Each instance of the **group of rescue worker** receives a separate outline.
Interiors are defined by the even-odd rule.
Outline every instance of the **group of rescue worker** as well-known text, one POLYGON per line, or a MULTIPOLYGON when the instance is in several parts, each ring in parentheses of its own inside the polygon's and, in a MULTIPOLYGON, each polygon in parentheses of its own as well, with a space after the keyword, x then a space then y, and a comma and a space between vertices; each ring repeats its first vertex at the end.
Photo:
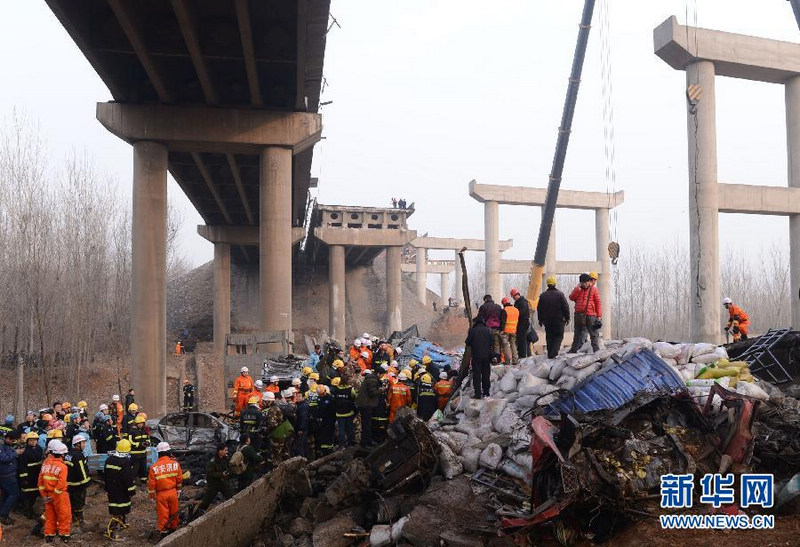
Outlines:
POLYGON ((246 434, 253 450, 268 468, 291 454, 312 458, 328 454, 337 447, 344 448, 358 443, 366 448, 384 441, 387 428, 401 407, 412 407, 421 419, 429 420, 438 409, 442 409, 452 393, 454 373, 448 364, 440 369, 429 355, 422 356, 421 360, 410 358, 402 368, 397 362, 402 350, 366 333, 353 341, 347 352, 332 345, 324 356, 318 345, 298 378, 282 380, 273 375, 266 386, 261 380, 254 380, 247 367, 243 367, 233 383, 233 398, 234 414, 239 417, 240 433, 246 434))
POLYGON ((125 397, 125 405, 119 395, 114 395, 109 402, 100 404, 96 413, 90 417, 87 402, 82 400, 73 407, 69 402, 55 401, 50 407, 27 412, 24 421, 16 425, 14 415, 7 415, 0 431, 4 437, 0 450, 0 525, 15 525, 10 513, 16 507, 25 518, 35 520, 32 535, 42 535, 50 543, 58 536, 65 542, 69 540, 73 525, 83 525, 87 488, 90 482, 88 458, 94 454, 107 453, 101 473, 107 497, 109 520, 104 533, 109 540, 120 540, 119 532, 128 527, 127 517, 131 509, 131 499, 138 487, 146 487, 151 498, 155 500, 159 531, 163 536, 178 527, 178 495, 184 475, 168 444, 162 441, 155 447, 159 458, 153 466, 147 464, 147 451, 151 443, 151 436, 146 424, 147 417, 135 403, 135 393, 131 388, 125 397), (39 498, 43 500, 43 511, 37 513, 35 509, 39 498))

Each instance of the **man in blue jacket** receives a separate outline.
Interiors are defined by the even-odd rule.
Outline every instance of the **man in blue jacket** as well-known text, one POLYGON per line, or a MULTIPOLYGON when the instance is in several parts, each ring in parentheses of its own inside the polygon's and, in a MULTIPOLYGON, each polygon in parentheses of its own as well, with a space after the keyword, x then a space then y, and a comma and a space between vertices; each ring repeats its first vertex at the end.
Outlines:
POLYGON ((24 450, 18 447, 19 435, 14 429, 5 435, 2 446, 0 444, 0 491, 1 495, 0 502, 0 523, 7 525, 13 524, 13 520, 9 516, 19 497, 20 493, 17 472, 17 461, 18 457, 24 450))

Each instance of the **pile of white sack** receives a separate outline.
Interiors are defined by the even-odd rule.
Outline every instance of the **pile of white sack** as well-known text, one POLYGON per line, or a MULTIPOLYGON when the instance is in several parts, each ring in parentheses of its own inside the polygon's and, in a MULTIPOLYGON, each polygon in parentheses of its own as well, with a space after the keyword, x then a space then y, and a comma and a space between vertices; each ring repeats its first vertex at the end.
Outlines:
POLYGON ((690 392, 700 405, 704 404, 712 385, 716 382, 729 389, 764 400, 781 396, 780 391, 769 384, 755 379, 744 369, 734 387, 730 386, 732 376, 697 381, 697 376, 720 363, 728 364, 726 350, 713 344, 670 344, 662 342, 653 343, 645 338, 633 338, 620 341, 606 341, 603 348, 595 353, 562 354, 553 360, 541 355, 524 359, 516 366, 499 365, 492 367, 490 397, 478 400, 471 398, 472 388, 464 389, 460 398, 454 399, 456 424, 451 425, 452 411, 448 409, 448 420, 441 424, 435 417, 429 424, 442 447, 440 463, 443 474, 449 479, 464 472, 474 473, 480 466, 529 481, 532 464, 530 445, 529 415, 523 420, 522 415, 536 406, 544 406, 554 401, 562 394, 556 391, 572 389, 582 381, 616 362, 610 357, 615 354, 624 360, 644 348, 652 350, 676 371, 688 384, 690 392))

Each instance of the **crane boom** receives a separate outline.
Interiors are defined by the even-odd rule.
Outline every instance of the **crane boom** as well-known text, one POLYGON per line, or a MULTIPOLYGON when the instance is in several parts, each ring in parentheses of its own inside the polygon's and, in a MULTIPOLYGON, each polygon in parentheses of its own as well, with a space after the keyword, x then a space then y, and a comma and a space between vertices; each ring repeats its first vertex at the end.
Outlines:
POLYGON ((567 91, 553 162, 546 195, 534 258, 531 269, 531 278, 529 284, 527 296, 535 310, 539 295, 550 233, 555 212, 572 123, 580 82, 593 14, 595 4, 595 0, 585 0, 567 91))

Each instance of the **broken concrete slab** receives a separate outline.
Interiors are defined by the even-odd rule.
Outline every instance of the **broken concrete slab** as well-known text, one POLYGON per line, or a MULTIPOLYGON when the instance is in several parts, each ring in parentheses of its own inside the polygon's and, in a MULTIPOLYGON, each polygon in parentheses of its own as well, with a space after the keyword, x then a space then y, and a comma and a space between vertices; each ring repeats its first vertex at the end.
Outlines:
POLYGON ((355 543, 354 538, 344 537, 344 533, 350 533, 357 524, 350 513, 343 513, 317 526, 313 533, 313 547, 347 547, 355 543))

